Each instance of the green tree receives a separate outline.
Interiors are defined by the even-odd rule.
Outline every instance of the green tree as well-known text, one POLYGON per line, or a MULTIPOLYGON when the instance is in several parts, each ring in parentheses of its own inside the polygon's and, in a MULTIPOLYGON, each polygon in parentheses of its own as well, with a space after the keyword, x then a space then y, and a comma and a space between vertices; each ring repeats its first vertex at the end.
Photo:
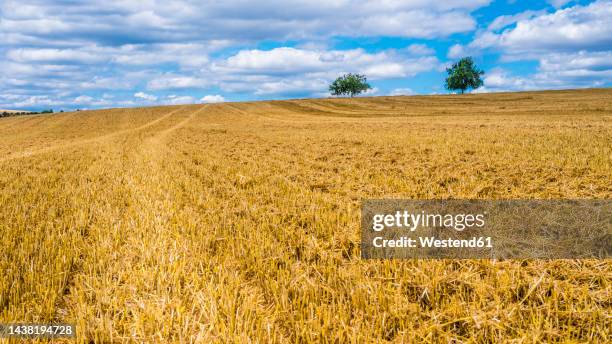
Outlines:
POLYGON ((464 57, 452 65, 452 67, 446 69, 448 76, 446 79, 445 84, 446 89, 453 91, 456 90, 460 90, 462 95, 467 89, 476 89, 484 84, 481 75, 484 75, 484 71, 478 69, 478 68, 474 63, 472 57, 464 57))
POLYGON ((331 94, 336 96, 347 95, 352 97, 366 91, 372 87, 367 83, 367 79, 365 75, 355 74, 349 73, 337 78, 329 87, 331 94))

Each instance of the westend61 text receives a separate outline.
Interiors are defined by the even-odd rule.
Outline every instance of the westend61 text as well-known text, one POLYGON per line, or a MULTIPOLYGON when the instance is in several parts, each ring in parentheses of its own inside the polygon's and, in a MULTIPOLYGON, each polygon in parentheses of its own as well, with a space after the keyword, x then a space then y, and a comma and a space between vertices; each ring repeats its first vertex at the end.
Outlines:
POLYGON ((406 237, 402 237, 395 239, 385 239, 382 237, 375 237, 373 240, 373 246, 376 248, 493 248, 493 243, 491 237, 473 237, 470 239, 456 239, 450 238, 444 239, 440 239, 433 237, 420 237, 417 239, 406 237))

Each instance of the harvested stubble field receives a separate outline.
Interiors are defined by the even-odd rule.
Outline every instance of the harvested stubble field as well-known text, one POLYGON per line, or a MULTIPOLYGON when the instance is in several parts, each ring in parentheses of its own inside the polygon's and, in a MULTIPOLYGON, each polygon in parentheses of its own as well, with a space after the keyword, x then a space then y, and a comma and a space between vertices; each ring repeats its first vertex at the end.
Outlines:
POLYGON ((611 260, 419 260, 405 261, 361 260, 359 249, 360 200, 367 198, 460 198, 497 199, 612 198, 612 89, 476 95, 280 101, 91 111, 0 119, 0 322, 65 322, 77 324, 78 342, 385 342, 525 342, 574 341, 605 342, 611 331, 611 260))

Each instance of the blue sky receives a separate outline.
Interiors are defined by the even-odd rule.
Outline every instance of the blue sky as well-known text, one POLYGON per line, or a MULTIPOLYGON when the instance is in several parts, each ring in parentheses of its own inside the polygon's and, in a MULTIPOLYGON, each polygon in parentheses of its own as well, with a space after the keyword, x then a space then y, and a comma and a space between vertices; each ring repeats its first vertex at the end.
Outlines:
POLYGON ((462 56, 473 56, 477 64, 486 71, 482 92, 598 87, 610 87, 612 79, 612 0, 587 1, 453 0, 444 1, 416 0, 355 1, 351 0, 198 1, 178 0, 154 1, 1 0, 0 8, 0 109, 76 109, 311 97, 328 97, 328 83, 343 73, 352 72, 366 74, 373 88, 368 95, 433 94, 448 92, 443 88, 445 67, 462 56))

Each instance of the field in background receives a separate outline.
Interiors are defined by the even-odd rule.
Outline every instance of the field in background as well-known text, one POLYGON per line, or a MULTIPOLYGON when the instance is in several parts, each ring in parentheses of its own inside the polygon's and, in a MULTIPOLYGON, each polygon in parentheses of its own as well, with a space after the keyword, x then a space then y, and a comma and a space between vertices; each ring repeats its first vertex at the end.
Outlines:
POLYGON ((268 342, 473 341, 486 342, 515 339, 519 342, 576 341, 604 342, 611 329, 611 265, 609 260, 559 260, 361 261, 359 249, 359 201, 366 198, 478 198, 483 199, 612 198, 612 89, 597 90, 444 96, 279 101, 91 111, 0 119, 0 322, 55 321, 76 323, 79 342, 133 341, 138 342, 268 342))

